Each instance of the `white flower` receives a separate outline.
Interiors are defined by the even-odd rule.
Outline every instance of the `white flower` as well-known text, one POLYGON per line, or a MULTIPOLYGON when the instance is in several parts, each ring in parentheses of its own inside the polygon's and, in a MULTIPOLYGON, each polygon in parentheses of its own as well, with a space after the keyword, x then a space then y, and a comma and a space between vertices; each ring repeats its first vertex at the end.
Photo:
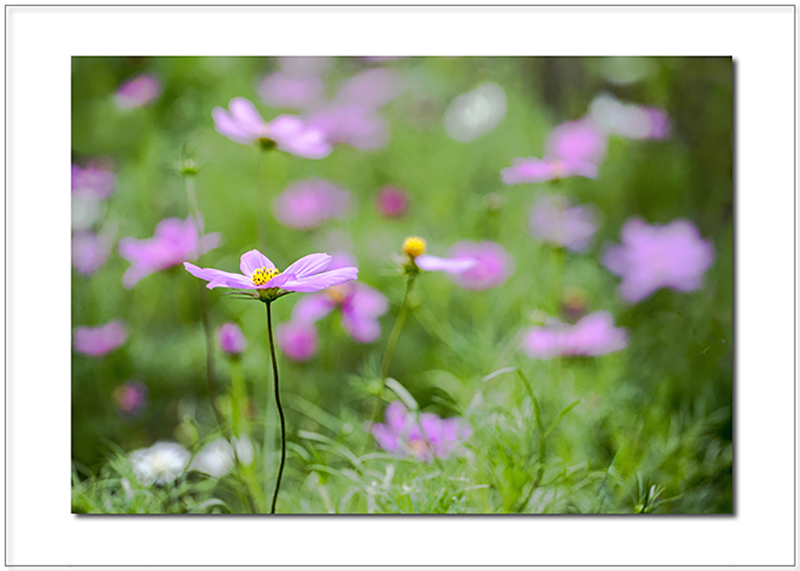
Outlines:
POLYGON ((130 454, 130 462, 137 480, 144 485, 161 484, 170 483, 183 474, 190 459, 190 453, 177 443, 169 442, 158 442, 149 448, 137 450, 130 454))
POLYGON ((447 132, 455 141, 468 142, 488 133, 496 127, 506 115, 507 107, 505 92, 499 85, 492 83, 484 83, 472 91, 458 96, 450 105, 445 116, 445 127, 447 132))
MULTIPOLYGON (((217 478, 222 477, 230 471, 234 463, 234 450, 230 443, 223 438, 218 438, 202 449, 195 457, 191 463, 189 470, 196 470, 217 478)), ((252 443, 245 437, 233 440, 236 448, 236 453, 241 463, 248 464, 252 462, 254 454, 252 443)))

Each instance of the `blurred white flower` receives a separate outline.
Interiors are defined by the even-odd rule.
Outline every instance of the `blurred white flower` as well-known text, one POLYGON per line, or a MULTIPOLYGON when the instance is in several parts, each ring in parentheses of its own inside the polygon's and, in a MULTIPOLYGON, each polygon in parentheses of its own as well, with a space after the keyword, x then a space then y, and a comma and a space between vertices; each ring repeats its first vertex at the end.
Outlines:
POLYGON ((488 133, 496 127, 506 115, 507 107, 505 92, 500 86, 494 83, 484 83, 472 91, 458 96, 451 104, 445 114, 445 128, 450 137, 457 141, 468 142, 488 133))
POLYGON ((130 462, 134 473, 138 481, 144 485, 161 484, 170 483, 183 474, 190 459, 190 453, 177 443, 161 441, 148 448, 137 450, 130 454, 130 462))
MULTIPOLYGON (((232 469, 235 460, 233 447, 225 438, 218 438, 207 445, 198 453, 192 461, 189 469, 202 472, 216 478, 222 477, 232 469)), ((234 439, 237 456, 242 463, 249 464, 253 461, 254 453, 251 441, 246 437, 234 439)))
POLYGON ((588 115, 591 122, 607 135, 615 135, 630 139, 661 139, 667 137, 670 131, 669 118, 663 110, 627 103, 623 103, 610 94, 604 93, 599 95, 591 102, 588 115))
POLYGON ((81 231, 90 229, 94 223, 98 221, 103 215, 105 210, 105 206, 103 202, 92 196, 88 196, 72 194, 72 229, 75 231, 81 231))

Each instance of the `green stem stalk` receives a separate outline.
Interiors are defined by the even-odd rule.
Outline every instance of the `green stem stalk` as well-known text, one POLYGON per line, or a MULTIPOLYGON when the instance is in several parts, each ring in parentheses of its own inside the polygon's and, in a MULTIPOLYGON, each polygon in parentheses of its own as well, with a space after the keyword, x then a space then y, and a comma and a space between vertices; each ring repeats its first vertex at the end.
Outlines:
POLYGON ((274 382, 274 394, 280 420, 281 434, 281 458, 271 505, 271 514, 275 513, 277 499, 279 491, 282 474, 284 469, 286 452, 285 419, 280 399, 279 388, 279 377, 272 329, 271 302, 266 302, 267 326, 271 356, 274 382))

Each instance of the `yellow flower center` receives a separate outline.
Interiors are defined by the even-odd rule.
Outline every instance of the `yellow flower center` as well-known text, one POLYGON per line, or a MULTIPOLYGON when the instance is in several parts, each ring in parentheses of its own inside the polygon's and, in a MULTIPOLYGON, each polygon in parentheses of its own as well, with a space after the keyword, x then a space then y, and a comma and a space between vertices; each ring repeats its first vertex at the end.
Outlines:
POLYGON ((347 296, 348 292, 348 288, 343 285, 329 287, 326 291, 333 302, 338 304, 343 302, 347 296))
POLYGON ((408 446, 414 454, 420 457, 424 457, 428 452, 430 448, 427 442, 420 440, 415 439, 408 442, 408 446))
POLYGON ((412 236, 405 239, 401 250, 407 255, 413 259, 420 255, 424 254, 426 250, 426 242, 423 238, 412 236))
POLYGON ((256 269, 252 272, 251 278, 252 282, 256 285, 264 285, 271 279, 278 275, 280 272, 275 268, 268 269, 264 267, 256 269))

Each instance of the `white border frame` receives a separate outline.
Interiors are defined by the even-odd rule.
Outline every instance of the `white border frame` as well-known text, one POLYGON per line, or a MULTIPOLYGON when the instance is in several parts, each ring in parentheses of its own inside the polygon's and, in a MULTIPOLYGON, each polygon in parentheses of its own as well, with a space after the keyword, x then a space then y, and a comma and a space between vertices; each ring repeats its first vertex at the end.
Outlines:
POLYGON ((6 156, 7 286, 6 441, 6 564, 11 565, 498 565, 794 565, 796 520, 794 345, 794 226, 795 12, 793 6, 771 7, 344 7, 183 7, 6 7, 6 156), (69 514, 70 416, 70 291, 55 284, 70 283, 68 193, 70 130, 70 55, 329 55, 734 55, 736 69, 736 306, 735 517, 381 517, 80 517, 69 514), (45 252, 53 283, 36 282, 40 259, 35 254, 45 252))

